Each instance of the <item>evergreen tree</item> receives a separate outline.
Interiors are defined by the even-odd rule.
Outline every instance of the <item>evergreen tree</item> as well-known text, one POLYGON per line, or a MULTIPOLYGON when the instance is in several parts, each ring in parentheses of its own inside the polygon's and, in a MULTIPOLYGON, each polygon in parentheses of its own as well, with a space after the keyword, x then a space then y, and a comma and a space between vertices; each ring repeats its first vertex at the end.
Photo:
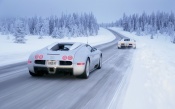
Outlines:
POLYGON ((59 28, 58 30, 58 34, 57 38, 62 39, 64 36, 64 32, 63 28, 59 28))
POLYGON ((53 37, 51 38, 58 38, 58 36, 59 32, 57 27, 54 27, 54 29, 51 36, 53 37))
POLYGON ((14 35, 15 39, 14 38, 15 41, 13 42, 18 43, 25 43, 26 41, 25 36, 25 32, 24 27, 25 29, 24 25, 24 22, 20 20, 17 20, 15 23, 15 31, 14 35))

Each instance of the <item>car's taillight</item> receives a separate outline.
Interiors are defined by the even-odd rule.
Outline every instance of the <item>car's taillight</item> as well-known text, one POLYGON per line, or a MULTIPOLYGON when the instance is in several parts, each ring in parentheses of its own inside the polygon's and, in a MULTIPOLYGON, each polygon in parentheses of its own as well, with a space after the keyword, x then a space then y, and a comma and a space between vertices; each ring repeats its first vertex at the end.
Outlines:
POLYGON ((63 56, 62 59, 63 60, 67 60, 67 56, 63 56))
POLYGON ((28 60, 28 64, 31 64, 33 62, 30 60, 28 60))
POLYGON ((73 56, 68 56, 64 55, 62 58, 62 60, 72 60, 73 58, 73 56))
POLYGON ((73 58, 73 56, 68 56, 68 60, 72 60, 73 58))
POLYGON ((77 63, 77 65, 85 65, 85 63, 77 63))
POLYGON ((35 55, 35 59, 38 60, 42 60, 43 59, 43 55, 37 55, 39 54, 35 55))

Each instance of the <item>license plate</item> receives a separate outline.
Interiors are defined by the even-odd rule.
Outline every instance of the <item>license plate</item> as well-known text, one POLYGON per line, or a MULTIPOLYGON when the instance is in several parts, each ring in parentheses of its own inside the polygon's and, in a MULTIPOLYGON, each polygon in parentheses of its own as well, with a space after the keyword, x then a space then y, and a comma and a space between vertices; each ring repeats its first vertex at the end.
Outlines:
POLYGON ((53 60, 54 61, 47 61, 47 65, 51 65, 52 66, 57 65, 57 62, 53 60))

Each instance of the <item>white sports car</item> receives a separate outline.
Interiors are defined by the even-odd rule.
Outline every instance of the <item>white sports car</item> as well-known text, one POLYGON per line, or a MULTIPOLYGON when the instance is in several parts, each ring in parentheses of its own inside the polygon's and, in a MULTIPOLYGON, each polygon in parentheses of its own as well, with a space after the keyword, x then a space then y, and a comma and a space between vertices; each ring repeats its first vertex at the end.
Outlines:
POLYGON ((123 39, 119 41, 117 47, 118 45, 118 49, 119 49, 123 47, 131 47, 135 49, 136 49, 136 41, 132 39, 126 38, 123 39))
POLYGON ((99 50, 87 44, 82 43, 66 42, 64 43, 55 43, 48 46, 31 54, 28 60, 28 66, 29 72, 31 76, 41 76, 45 74, 53 74, 61 72, 69 72, 75 76, 84 78, 88 78, 90 71, 94 70, 95 69, 100 69, 102 66, 102 52, 99 50))

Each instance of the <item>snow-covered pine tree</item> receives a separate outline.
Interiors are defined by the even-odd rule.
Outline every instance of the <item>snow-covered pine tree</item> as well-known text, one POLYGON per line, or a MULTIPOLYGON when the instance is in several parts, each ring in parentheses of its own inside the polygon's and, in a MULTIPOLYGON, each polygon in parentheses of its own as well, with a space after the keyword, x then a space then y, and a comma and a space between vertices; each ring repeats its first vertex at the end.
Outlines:
POLYGON ((25 32, 24 27, 25 29, 24 22, 22 20, 18 19, 19 20, 16 20, 15 24, 14 35, 15 39, 14 40, 15 43, 25 43, 26 41, 25 36, 25 32))
POLYGON ((156 34, 156 27, 150 26, 150 32, 151 36, 150 39, 154 39, 154 35, 156 34))
POLYGON ((52 34, 55 28, 55 21, 53 20, 55 20, 53 16, 52 15, 49 19, 49 35, 53 36, 52 35, 52 34))
POLYGON ((64 30, 63 34, 64 32, 63 36, 68 37, 70 37, 71 36, 68 29, 69 28, 63 27, 63 32, 64 30))
POLYGON ((59 32, 57 27, 54 27, 54 29, 51 36, 53 37, 51 38, 58 38, 59 32))
POLYGON ((2 25, 1 28, 1 34, 4 35, 8 32, 5 31, 7 30, 5 25, 2 25))
POLYGON ((40 25, 39 29, 40 27, 39 36, 40 34, 39 39, 40 39, 44 38, 42 37, 45 36, 49 35, 49 20, 47 19, 41 19, 40 25))
POLYGON ((63 28, 59 28, 58 30, 58 34, 57 38, 61 39, 65 36, 64 35, 63 31, 64 33, 63 28))
POLYGON ((30 31, 28 22, 25 22, 24 26, 25 24, 25 33, 26 35, 30 35, 30 31))
POLYGON ((167 31, 169 36, 171 36, 172 37, 174 33, 174 26, 172 22, 169 22, 168 25, 167 30, 169 31, 167 31))
POLYGON ((40 30, 38 39, 43 39, 44 34, 44 30, 45 32, 43 25, 40 30))
POLYGON ((28 19, 28 22, 30 34, 35 35, 37 34, 37 27, 38 19, 35 15, 35 17, 31 18, 28 19))
POLYGON ((129 30, 128 29, 128 19, 126 15, 125 14, 124 12, 123 17, 123 23, 122 21, 123 25, 122 23, 123 29, 125 31, 129 30))
POLYGON ((136 21, 136 27, 137 31, 136 29, 136 35, 140 36, 141 34, 141 29, 139 21, 136 21))
POLYGON ((2 22, 1 25, 1 34, 5 35, 9 33, 8 28, 8 23, 9 25, 8 20, 9 22, 8 18, 3 18, 1 22, 2 22))

